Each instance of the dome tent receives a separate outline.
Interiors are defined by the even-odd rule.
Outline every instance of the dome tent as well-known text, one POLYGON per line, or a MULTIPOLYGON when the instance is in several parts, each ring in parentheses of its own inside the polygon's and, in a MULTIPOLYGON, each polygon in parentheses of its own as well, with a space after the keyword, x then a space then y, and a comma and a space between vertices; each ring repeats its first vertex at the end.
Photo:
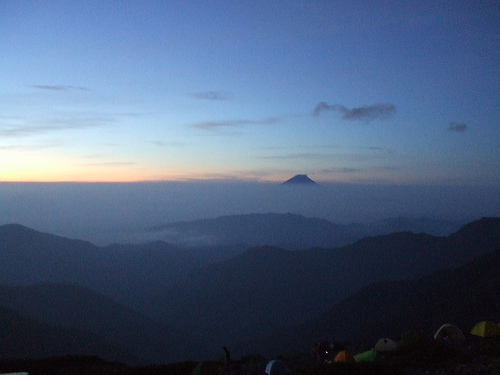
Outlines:
POLYGON ((334 358, 334 362, 345 363, 356 363, 356 361, 352 355, 348 352, 344 350, 345 351, 340 351, 334 358))
POLYGON ((421 332, 419 332, 415 330, 408 330, 401 335, 401 339, 399 341, 399 346, 402 348, 411 348, 420 347, 424 345, 425 345, 428 340, 425 334, 421 332))
POLYGON ((288 374, 289 370, 285 364, 280 360, 271 360, 267 365, 265 371, 266 374, 271 375, 275 375, 288 374))
POLYGON ((455 325, 451 324, 443 324, 436 332, 434 336, 434 340, 439 341, 443 341, 448 342, 454 344, 460 344, 464 342, 466 338, 462 331, 455 325))
POLYGON ((494 323, 490 321, 483 321, 476 323, 470 332, 473 335, 485 338, 487 337, 500 336, 500 327, 494 323))
POLYGON ((357 363, 358 362, 379 362, 382 360, 382 356, 378 351, 373 348, 369 350, 361 353, 359 353, 353 356, 357 363))
POLYGON ((388 338, 381 338, 376 344, 374 347, 375 350, 379 352, 390 352, 395 351, 399 348, 399 344, 393 340, 388 338))

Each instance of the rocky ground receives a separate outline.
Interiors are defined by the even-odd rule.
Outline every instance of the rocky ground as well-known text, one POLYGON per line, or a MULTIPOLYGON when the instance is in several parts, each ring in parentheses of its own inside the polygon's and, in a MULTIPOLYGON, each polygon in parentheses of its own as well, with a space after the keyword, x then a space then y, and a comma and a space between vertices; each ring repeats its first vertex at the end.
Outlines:
MULTIPOLYGON (((378 363, 362 363, 348 364, 319 362, 313 352, 279 357, 290 368, 290 375, 315 375, 332 374, 341 375, 345 374, 368 375, 470 375, 474 374, 483 375, 500 375, 500 338, 475 340, 459 347, 433 343, 417 348, 409 348, 392 353, 384 353, 383 360, 378 363)), ((20 360, 0 361, 0 373, 25 371, 32 375, 55 375, 76 374, 81 375, 94 374, 133 375, 137 374, 146 375, 190 375, 199 363, 193 362, 182 362, 173 364, 142 367, 134 367, 115 362, 109 362, 97 357, 59 357, 33 360, 20 360)), ((264 375, 266 365, 270 359, 257 356, 249 356, 233 361, 232 374, 245 375, 264 375)), ((223 359, 212 361, 205 361, 199 370, 198 375, 216 375, 225 374, 223 359)))

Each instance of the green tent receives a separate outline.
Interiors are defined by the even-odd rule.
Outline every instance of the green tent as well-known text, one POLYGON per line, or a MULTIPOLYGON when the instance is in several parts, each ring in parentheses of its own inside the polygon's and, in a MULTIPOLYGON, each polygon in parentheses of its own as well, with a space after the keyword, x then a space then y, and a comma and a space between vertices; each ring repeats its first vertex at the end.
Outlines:
POLYGON ((221 374, 222 369, 221 371, 220 365, 216 363, 208 361, 204 361, 206 362, 199 362, 195 368, 194 368, 190 374, 191 375, 217 375, 221 374))
POLYGON ((359 353, 353 356, 357 363, 358 362, 379 362, 381 361, 383 357, 382 356, 378 351, 373 348, 372 349, 365 352, 359 353))
POLYGON ((470 333, 477 336, 483 337, 483 338, 496 336, 500 336, 500 327, 494 323, 490 321, 482 321, 475 324, 470 333))
POLYGON ((193 370, 190 375, 199 375, 201 374, 202 364, 204 363, 200 362, 198 364, 193 370))
POLYGON ((428 341, 426 335, 423 333, 413 330, 408 330, 401 335, 401 339, 399 340, 399 344, 401 348, 413 348, 420 347, 424 346, 427 341, 428 341))

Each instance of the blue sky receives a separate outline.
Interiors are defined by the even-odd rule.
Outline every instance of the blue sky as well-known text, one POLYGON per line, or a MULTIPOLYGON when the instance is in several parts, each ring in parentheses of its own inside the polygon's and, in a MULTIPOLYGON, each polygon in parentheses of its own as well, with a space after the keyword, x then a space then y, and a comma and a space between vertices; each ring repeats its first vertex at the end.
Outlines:
POLYGON ((301 172, 318 181, 372 184, 437 184, 499 186, 500 144, 500 3, 496 1, 421 1, 417 2, 375 1, 5 1, 0 2, 0 181, 138 181, 218 179, 253 181, 281 181, 301 172))
POLYGON ((41 230, 103 243, 129 239, 147 227, 174 221, 256 212, 292 212, 342 223, 371 221, 396 216, 429 217, 453 220, 468 220, 500 214, 500 172, 500 1, 166 1, 4 1, 0 5, 0 224, 16 222, 41 230), (321 191, 277 191, 276 184, 300 173, 320 183, 321 191))

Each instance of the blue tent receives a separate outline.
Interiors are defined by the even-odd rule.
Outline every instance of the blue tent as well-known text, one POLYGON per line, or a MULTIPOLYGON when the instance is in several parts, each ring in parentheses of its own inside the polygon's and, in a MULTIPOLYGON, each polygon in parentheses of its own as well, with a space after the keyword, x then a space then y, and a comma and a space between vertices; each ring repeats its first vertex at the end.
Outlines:
POLYGON ((269 375, 273 375, 288 374, 289 370, 285 364, 280 360, 271 360, 267 365, 265 371, 265 373, 269 375))

